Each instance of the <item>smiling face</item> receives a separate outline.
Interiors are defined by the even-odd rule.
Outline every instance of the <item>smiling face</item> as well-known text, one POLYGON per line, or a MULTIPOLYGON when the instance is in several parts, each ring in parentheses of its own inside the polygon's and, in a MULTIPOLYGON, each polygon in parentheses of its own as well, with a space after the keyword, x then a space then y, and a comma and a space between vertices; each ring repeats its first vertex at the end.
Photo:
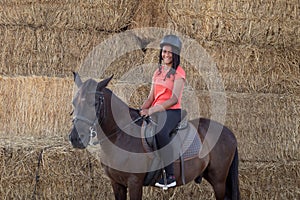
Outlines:
POLYGON ((173 59, 172 56, 173 58, 172 53, 172 47, 169 45, 165 45, 164 47, 163 45, 162 52, 162 58, 165 64, 170 67, 172 66, 173 59))

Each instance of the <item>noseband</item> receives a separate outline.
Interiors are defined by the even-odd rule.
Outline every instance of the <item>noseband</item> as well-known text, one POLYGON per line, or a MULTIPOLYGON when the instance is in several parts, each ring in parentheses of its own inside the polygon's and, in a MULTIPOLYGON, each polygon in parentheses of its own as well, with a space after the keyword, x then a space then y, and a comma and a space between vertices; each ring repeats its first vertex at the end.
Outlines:
POLYGON ((77 121, 81 121, 89 125, 89 131, 90 139, 89 143, 90 145, 94 145, 98 143, 92 143, 93 138, 97 138, 98 133, 97 132, 97 124, 100 126, 104 120, 105 115, 104 96, 103 92, 99 92, 98 91, 94 92, 88 92, 97 95, 99 95, 99 98, 96 98, 95 101, 95 105, 96 115, 94 120, 91 120, 83 116, 79 115, 75 115, 73 118, 73 124, 77 122, 77 121), (102 113, 102 116, 99 115, 101 115, 101 111, 102 107, 104 109, 102 113), (98 120, 100 119, 101 121, 98 120))

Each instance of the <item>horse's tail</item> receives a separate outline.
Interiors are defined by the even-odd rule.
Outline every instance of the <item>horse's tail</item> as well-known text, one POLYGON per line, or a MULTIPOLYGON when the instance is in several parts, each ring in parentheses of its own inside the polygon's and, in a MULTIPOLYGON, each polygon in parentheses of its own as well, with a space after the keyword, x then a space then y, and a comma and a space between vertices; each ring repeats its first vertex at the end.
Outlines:
POLYGON ((240 198, 239 186, 238 169, 238 162, 239 164, 238 156, 238 152, 237 148, 236 148, 234 157, 230 167, 228 175, 226 181, 226 197, 230 198, 232 200, 239 200, 240 198))

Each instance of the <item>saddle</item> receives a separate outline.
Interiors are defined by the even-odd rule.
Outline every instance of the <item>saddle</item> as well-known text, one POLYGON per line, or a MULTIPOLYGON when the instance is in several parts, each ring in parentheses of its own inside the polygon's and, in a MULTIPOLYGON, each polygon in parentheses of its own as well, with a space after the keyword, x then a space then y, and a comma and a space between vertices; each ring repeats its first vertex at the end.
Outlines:
MULTIPOLYGON (((149 147, 153 149, 151 150, 157 150, 156 140, 156 136, 155 138, 157 123, 150 117, 149 117, 145 119, 145 120, 142 127, 142 138, 145 138, 145 140, 149 147)), ((171 131, 169 136, 172 138, 175 136, 179 129, 180 130, 187 128, 188 124, 187 112, 186 110, 182 110, 182 115, 181 120, 173 130, 171 131)))
MULTIPOLYGON (((170 136, 176 147, 177 153, 180 158, 174 162, 181 162, 181 172, 183 180, 182 179, 183 184, 185 183, 184 176, 184 160, 187 160, 193 158, 198 155, 200 149, 201 143, 197 131, 194 126, 188 123, 187 111, 183 110, 181 120, 173 130, 171 131, 170 136)), ((143 146, 146 152, 151 152, 153 153, 151 166, 144 180, 144 184, 145 186, 154 184, 159 177, 162 173, 163 166, 162 165, 163 162, 158 154, 157 149, 157 142, 155 137, 157 124, 155 121, 148 117, 143 123, 142 130, 142 140, 143 146)))

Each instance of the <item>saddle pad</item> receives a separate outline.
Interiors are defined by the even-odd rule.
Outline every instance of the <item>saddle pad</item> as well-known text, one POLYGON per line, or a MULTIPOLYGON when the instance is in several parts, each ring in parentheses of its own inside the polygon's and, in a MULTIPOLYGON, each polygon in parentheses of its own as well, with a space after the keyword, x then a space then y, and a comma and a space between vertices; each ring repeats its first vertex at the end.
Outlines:
MULTIPOLYGON (((198 155, 201 147, 201 143, 200 138, 197 131, 192 124, 188 123, 188 124, 187 128, 179 130, 178 131, 176 135, 174 136, 173 140, 175 140, 176 146, 172 147, 180 150, 180 156, 181 156, 186 160, 193 158, 198 155)), ((143 137, 142 136, 142 140, 143 146, 144 148, 147 153, 152 152, 154 151, 148 144, 145 138, 143 137)))
POLYGON ((180 134, 182 136, 187 135, 184 140, 183 147, 183 149, 186 149, 181 156, 186 160, 187 159, 192 158, 196 156, 198 156, 199 152, 200 152, 201 144, 200 138, 197 131, 195 130, 194 126, 193 126, 189 124, 189 125, 186 131, 184 130, 186 129, 180 130, 179 130, 178 134, 180 134), (193 127, 190 127, 191 126, 193 127), (187 131, 188 130, 190 131, 187 131))

